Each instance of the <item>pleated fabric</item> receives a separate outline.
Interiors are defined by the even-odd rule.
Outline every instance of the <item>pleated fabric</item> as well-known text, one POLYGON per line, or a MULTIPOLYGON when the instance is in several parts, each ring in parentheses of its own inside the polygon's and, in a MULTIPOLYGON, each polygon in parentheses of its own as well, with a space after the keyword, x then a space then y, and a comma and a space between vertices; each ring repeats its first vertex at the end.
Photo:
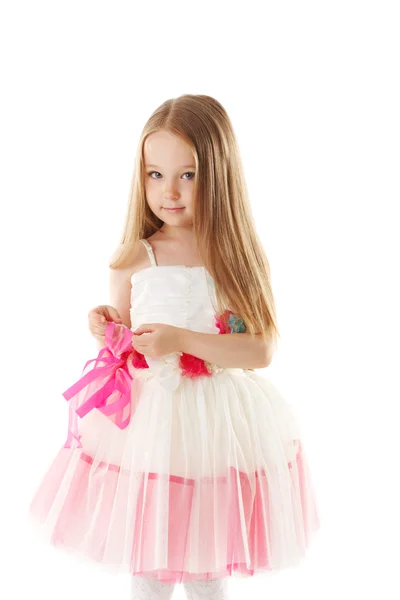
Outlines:
MULTIPOLYGON (((30 514, 49 543, 101 564, 109 571, 126 572, 168 582, 208 580, 230 576, 246 577, 294 566, 303 559, 313 536, 320 526, 315 495, 298 421, 292 408, 279 391, 266 377, 253 371, 233 368, 192 379, 180 375, 171 363, 170 376, 159 377, 159 361, 148 358, 149 369, 133 369, 131 398, 136 410, 127 428, 121 429, 96 409, 79 421, 82 448, 61 448, 42 479, 30 506, 30 514)), ((131 329, 143 323, 161 322, 216 334, 214 300, 207 271, 199 267, 164 267, 153 266, 132 276, 131 329)))

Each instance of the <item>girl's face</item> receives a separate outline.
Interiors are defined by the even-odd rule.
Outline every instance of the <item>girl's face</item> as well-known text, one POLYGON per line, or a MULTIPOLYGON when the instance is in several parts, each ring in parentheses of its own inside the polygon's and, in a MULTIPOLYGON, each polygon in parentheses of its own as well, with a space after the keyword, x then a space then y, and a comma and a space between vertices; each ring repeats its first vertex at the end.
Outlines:
POLYGON ((153 213, 168 225, 175 226, 187 226, 193 224, 193 192, 195 173, 195 162, 190 147, 180 138, 166 131, 161 131, 150 134, 146 139, 144 145, 145 190, 148 204, 153 213), (167 210, 171 208, 180 208, 174 211, 167 210))

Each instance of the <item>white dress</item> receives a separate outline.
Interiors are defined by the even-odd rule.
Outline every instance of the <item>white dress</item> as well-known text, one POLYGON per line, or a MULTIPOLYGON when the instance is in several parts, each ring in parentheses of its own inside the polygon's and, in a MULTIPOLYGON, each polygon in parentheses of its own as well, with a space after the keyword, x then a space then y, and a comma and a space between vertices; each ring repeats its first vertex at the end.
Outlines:
MULTIPOLYGON (((30 515, 51 544, 95 561, 107 570, 141 575, 167 582, 177 582, 233 576, 245 577, 279 570, 299 563, 320 525, 314 491, 297 421, 287 401, 268 379, 255 371, 232 368, 218 370, 210 376, 183 377, 178 367, 179 352, 157 360, 147 357, 148 369, 132 369, 132 415, 128 427, 120 429, 98 410, 93 410, 79 420, 82 448, 61 448, 45 474, 30 506, 30 515)), ((132 331, 144 323, 164 323, 210 334, 219 334, 215 321, 216 303, 214 282, 204 266, 157 266, 150 242, 143 240, 152 265, 132 275, 131 314, 132 331)))

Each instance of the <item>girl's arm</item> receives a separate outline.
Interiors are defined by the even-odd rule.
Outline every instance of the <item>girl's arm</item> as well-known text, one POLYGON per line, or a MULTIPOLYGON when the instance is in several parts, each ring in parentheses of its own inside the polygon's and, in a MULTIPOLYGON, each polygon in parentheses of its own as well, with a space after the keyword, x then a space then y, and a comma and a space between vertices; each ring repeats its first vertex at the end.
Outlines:
MULTIPOLYGON (((123 323, 126 327, 131 328, 130 309, 131 280, 132 270, 131 268, 121 269, 113 269, 109 268, 109 297, 110 305, 116 309, 123 323)), ((105 334, 101 338, 96 340, 98 350, 99 350, 106 346, 105 339, 105 334)))
POLYGON ((273 352, 273 345, 268 343, 259 336, 252 339, 249 333, 211 334, 193 331, 182 327, 179 332, 179 351, 190 354, 224 368, 241 368, 245 369, 262 368, 266 367, 271 363, 273 352))

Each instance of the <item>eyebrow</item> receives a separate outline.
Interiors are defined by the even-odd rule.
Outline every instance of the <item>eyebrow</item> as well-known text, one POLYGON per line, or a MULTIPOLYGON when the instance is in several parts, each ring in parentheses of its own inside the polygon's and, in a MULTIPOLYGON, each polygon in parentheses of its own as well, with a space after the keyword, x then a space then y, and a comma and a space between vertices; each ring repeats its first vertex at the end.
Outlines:
MULTIPOLYGON (((185 168, 195 168, 195 165, 191 164, 192 165, 184 165, 178 168, 184 169, 185 168)), ((149 167, 158 168, 162 168, 157 165, 151 164, 147 164, 145 165, 148 169, 149 167)))

